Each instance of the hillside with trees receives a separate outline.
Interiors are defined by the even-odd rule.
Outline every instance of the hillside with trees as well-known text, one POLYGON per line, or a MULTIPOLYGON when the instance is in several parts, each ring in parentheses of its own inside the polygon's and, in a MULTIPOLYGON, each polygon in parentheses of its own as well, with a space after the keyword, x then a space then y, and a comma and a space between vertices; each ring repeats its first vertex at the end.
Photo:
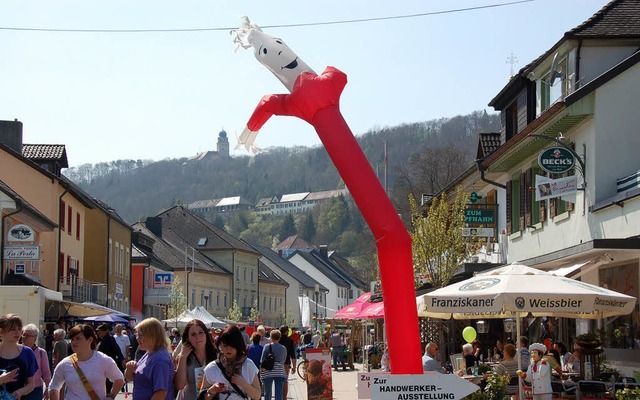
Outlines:
MULTIPOLYGON (((131 223, 142 220, 176 204, 186 204, 198 200, 238 196, 254 203, 260 198, 278 196, 289 193, 323 191, 345 187, 323 146, 310 147, 270 148, 254 157, 244 156, 198 160, 185 158, 156 161, 142 160, 118 160, 107 163, 87 164, 68 169, 63 173, 92 195, 110 205, 126 220, 131 223)), ((357 137, 359 143, 380 179, 384 182, 384 143, 387 143, 387 186, 391 199, 407 224, 411 214, 408 197, 412 193, 419 200, 422 193, 435 194, 455 178, 472 165, 477 149, 477 133, 482 132, 497 132, 500 126, 499 116, 479 111, 467 115, 375 129, 357 137)), ((205 217, 235 235, 253 242, 268 246, 293 234, 298 234, 312 244, 327 244, 356 263, 371 264, 374 247, 373 239, 362 217, 351 200, 340 197, 317 207, 310 213, 284 217, 257 217, 251 212, 239 213, 225 222, 211 214, 205 217)))

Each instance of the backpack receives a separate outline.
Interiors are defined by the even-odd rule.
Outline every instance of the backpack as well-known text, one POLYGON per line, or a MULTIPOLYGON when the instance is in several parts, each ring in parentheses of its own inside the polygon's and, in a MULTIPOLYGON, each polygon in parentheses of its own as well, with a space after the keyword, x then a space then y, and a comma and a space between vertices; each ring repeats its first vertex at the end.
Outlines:
POLYGON ((269 370, 273 370, 275 362, 275 358, 273 353, 272 350, 272 344, 270 344, 269 347, 269 352, 262 361, 260 366, 262 369, 269 370))

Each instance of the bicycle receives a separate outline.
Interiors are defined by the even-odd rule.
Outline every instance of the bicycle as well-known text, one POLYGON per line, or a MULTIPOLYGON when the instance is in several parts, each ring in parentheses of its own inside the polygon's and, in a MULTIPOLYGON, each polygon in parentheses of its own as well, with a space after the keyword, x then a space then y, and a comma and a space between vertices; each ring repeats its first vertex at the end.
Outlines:
POLYGON ((299 362, 298 363, 296 370, 299 377, 304 381, 306 381, 306 375, 307 365, 309 361, 305 359, 304 359, 299 362))

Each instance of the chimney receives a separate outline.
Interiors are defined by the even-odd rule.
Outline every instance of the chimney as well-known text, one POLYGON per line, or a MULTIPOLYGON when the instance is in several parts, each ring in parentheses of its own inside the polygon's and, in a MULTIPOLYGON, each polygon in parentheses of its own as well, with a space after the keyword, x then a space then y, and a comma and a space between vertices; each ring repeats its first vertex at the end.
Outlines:
POLYGON ((277 252, 277 253, 282 259, 283 255, 283 251, 282 249, 278 249, 277 252))
POLYGON ((160 238, 162 237, 162 218, 158 217, 147 217, 145 225, 154 235, 160 238))
POLYGON ((22 156, 23 132, 23 123, 17 120, 11 121, 0 121, 0 143, 4 144, 22 156))
POLYGON ((326 259, 328 258, 328 246, 326 245, 320 245, 319 248, 319 252, 321 256, 322 257, 326 259))

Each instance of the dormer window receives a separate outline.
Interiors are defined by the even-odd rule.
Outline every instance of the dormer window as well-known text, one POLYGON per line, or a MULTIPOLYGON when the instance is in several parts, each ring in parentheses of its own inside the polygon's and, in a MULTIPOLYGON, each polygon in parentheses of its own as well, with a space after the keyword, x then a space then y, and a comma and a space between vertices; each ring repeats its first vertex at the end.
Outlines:
POLYGON ((198 246, 205 246, 206 244, 208 239, 205 237, 203 237, 198 240, 198 246))

